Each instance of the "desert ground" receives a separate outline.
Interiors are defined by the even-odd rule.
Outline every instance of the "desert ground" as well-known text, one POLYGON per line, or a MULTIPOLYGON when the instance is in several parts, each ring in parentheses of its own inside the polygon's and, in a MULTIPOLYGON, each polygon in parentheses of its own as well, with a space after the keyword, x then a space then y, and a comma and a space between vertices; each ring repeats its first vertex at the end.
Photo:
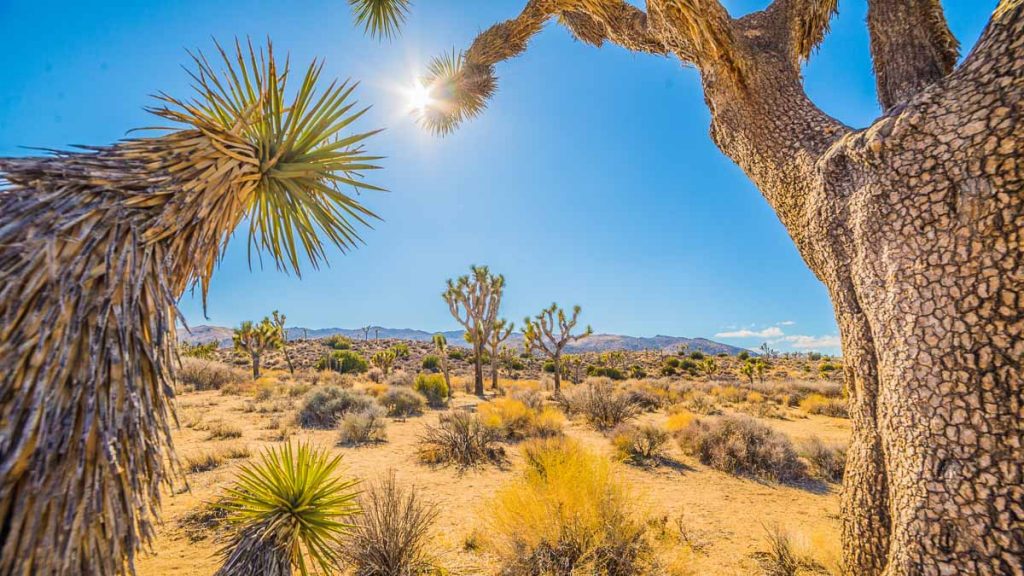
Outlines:
MULTIPOLYGON (((438 510, 427 545, 441 574, 496 574, 501 566, 486 548, 474 544, 484 526, 492 496, 522 471, 521 440, 500 441, 507 457, 503 463, 482 462, 468 467, 420 462, 420 440, 428 425, 437 426, 442 415, 452 410, 480 413, 490 404, 527 392, 546 406, 559 409, 551 394, 551 377, 534 361, 503 373, 497 391, 489 387, 483 398, 467 393, 469 362, 454 362, 454 398, 448 407, 424 408, 421 415, 386 419, 386 441, 356 446, 339 445, 339 430, 303 428, 297 414, 318 389, 332 386, 379 396, 386 388, 408 387, 430 347, 410 341, 411 354, 395 365, 386 379, 378 371, 345 376, 313 369, 317 357, 331 351, 319 341, 290 345, 297 372, 290 374, 278 352, 264 361, 269 368, 253 382, 246 358, 223 348, 204 360, 186 358, 176 401, 178 425, 173 431, 174 443, 185 476, 164 493, 162 519, 152 551, 137 560, 140 575, 213 575, 223 559, 218 553, 233 528, 213 506, 232 483, 240 467, 258 457, 261 450, 287 442, 307 441, 343 456, 343 475, 367 481, 392 471, 401 485, 415 487, 422 498, 438 510), (208 384, 194 371, 198 365, 230 371, 231 382, 216 389, 196 390, 208 384)), ((805 478, 781 482, 718 470, 683 450, 674 436, 673 414, 709 422, 733 416, 752 418, 791 440, 797 451, 815 438, 830 446, 846 446, 850 428, 847 418, 824 415, 814 408, 814 399, 841 402, 841 387, 819 368, 828 359, 776 358, 763 382, 739 375, 737 358, 718 357, 715 374, 686 373, 637 379, 590 378, 578 384, 563 382, 566 396, 596 383, 612 387, 621 395, 640 389, 657 398, 637 408, 629 421, 671 431, 658 458, 638 464, 626 461, 613 445, 613 430, 599 430, 580 414, 565 419, 563 435, 615 463, 615 477, 628 487, 636 513, 647 519, 661 574, 767 574, 771 534, 784 534, 805 573, 836 573, 839 547, 838 484, 815 475, 811 461, 805 478)), ((673 354, 624 352, 626 364, 646 364, 646 372, 677 363, 673 354)), ((355 351, 367 354, 395 343, 354 342, 355 351)))

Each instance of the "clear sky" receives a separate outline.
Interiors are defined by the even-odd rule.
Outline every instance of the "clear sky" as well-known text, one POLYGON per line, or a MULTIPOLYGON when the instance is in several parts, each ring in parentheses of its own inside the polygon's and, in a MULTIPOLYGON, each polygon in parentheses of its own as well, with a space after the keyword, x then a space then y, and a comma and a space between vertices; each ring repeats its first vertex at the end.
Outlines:
MULTIPOLYGON (((712 145, 697 73, 672 59, 632 54, 612 45, 597 49, 576 42, 556 24, 549 24, 522 58, 498 66, 499 90, 484 115, 442 140, 424 133, 409 115, 401 91, 433 56, 453 47, 466 48, 477 32, 518 12, 525 0, 417 0, 402 37, 381 45, 355 29, 345 0, 218 0, 130 1, 0 0, 0 53, 4 55, 0 88, 0 155, 29 155, 21 146, 53 147, 113 142, 132 128, 155 125, 143 109, 156 91, 188 95, 185 49, 212 49, 212 38, 269 37, 301 65, 318 56, 326 59, 325 76, 359 80, 358 99, 373 106, 359 128, 388 128, 368 144, 369 150, 388 157, 371 179, 391 192, 365 195, 365 202, 385 219, 363 235, 366 244, 348 255, 332 253, 330 269, 307 270, 299 280, 272 268, 248 270, 243 233, 231 244, 213 280, 206 320, 198 298, 186 295, 180 305, 190 324, 233 325, 280 309, 294 326, 353 327, 369 324, 437 330, 456 327, 439 295, 446 279, 465 272, 473 262, 507 275, 505 314, 516 322, 552 302, 583 305, 583 319, 598 331, 636 335, 704 336, 751 348, 768 339, 779 349, 838 350, 837 332, 826 291, 804 265, 775 216, 743 173, 712 145)), ((856 128, 867 125, 878 114, 868 52, 864 0, 842 0, 833 31, 805 71, 808 93, 824 110, 856 128)), ((993 0, 945 0, 947 15, 966 52, 974 44, 997 1, 993 0)), ((725 0, 733 16, 765 7, 767 0, 725 0)))

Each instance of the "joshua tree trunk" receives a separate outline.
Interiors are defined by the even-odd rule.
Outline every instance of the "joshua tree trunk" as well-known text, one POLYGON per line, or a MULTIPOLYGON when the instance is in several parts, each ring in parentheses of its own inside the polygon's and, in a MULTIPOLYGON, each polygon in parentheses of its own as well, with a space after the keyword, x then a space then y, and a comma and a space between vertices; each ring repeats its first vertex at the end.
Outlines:
POLYGON ((254 380, 260 378, 260 355, 254 353, 251 357, 252 361, 252 365, 253 377, 254 380))
POLYGON ((478 396, 483 396, 484 394, 483 374, 482 347, 474 343, 474 394, 478 396))
MULTIPOLYGON (((819 110, 804 94, 800 65, 824 36, 836 3, 827 1, 777 0, 765 10, 734 20, 717 1, 648 0, 646 12, 619 0, 532 0, 519 17, 485 31, 468 51, 459 71, 463 90, 485 97, 494 89, 493 64, 523 52, 530 36, 555 14, 579 39, 597 45, 609 40, 635 51, 674 55, 700 69, 714 143, 752 178, 787 229, 805 261, 830 292, 842 337, 854 432, 842 497, 844 558, 850 573, 859 575, 1024 574, 1024 445, 1022 381, 1024 354, 1024 257, 1020 239, 1024 223, 1024 58, 1024 10, 1021 0, 1003 0, 972 54, 954 71, 958 49, 936 0, 869 0, 869 27, 884 116, 865 129, 853 130, 819 110)), ((435 126, 441 131, 481 108, 469 97, 461 116, 443 118, 435 126)))
POLYGON ((561 382, 561 361, 560 354, 556 354, 552 359, 554 367, 554 391, 556 395, 560 394, 561 382))

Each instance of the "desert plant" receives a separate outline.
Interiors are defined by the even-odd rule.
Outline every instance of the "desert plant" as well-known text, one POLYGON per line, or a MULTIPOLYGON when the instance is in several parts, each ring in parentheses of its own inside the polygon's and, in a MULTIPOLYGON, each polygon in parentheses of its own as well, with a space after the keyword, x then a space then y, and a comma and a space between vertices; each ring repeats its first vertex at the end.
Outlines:
POLYGON ((827 444, 816 436, 805 441, 801 447, 801 453, 807 459, 811 466, 812 473, 819 478, 828 482, 836 483, 841 482, 844 475, 847 451, 844 446, 837 444, 827 444))
POLYGON ((296 418, 299 425, 304 428, 333 429, 345 413, 362 411, 373 405, 375 401, 368 396, 351 390, 334 386, 327 386, 315 390, 308 396, 299 411, 296 418))
POLYGON ((815 414, 828 416, 838 418, 848 418, 849 415, 846 402, 841 398, 833 398, 817 393, 811 393, 805 397, 798 403, 801 410, 809 414, 815 414))
POLYGON ((257 324, 250 321, 245 321, 241 323, 240 327, 234 330, 233 341, 235 349, 248 355, 252 365, 253 379, 258 379, 260 375, 261 361, 263 355, 270 350, 280 348, 280 332, 269 318, 265 318, 257 324))
POLYGON ((536 414, 530 407, 518 400, 511 398, 498 398, 488 402, 478 405, 478 416, 481 423, 490 428, 494 429, 499 436, 506 440, 519 440, 531 435, 536 414))
POLYGON ((387 385, 391 386, 406 387, 414 386, 415 378, 412 374, 403 370, 396 370, 391 372, 385 380, 387 385))
POLYGON ((429 354, 424 356, 421 362, 421 369, 432 372, 439 372, 441 365, 441 360, 439 356, 433 354, 429 354))
POLYGON ((410 349, 407 343, 403 342, 398 342, 393 345, 389 348, 394 354, 396 359, 404 359, 410 357, 410 349))
POLYGON ((216 340, 205 343, 197 343, 193 344, 188 342, 181 342, 178 347, 178 353, 180 357, 184 358, 188 357, 193 358, 197 358, 205 360, 214 360, 214 354, 219 348, 219 344, 216 340))
POLYGON ((442 295, 449 307, 451 314, 465 329, 465 335, 473 350, 474 372, 474 393, 479 396, 484 395, 482 361, 485 347, 496 324, 505 283, 503 275, 492 275, 486 266, 471 266, 471 274, 447 281, 447 289, 442 295))
POLYGON ((422 502, 417 488, 404 488, 399 485, 392 470, 374 483, 358 498, 362 513, 353 520, 351 531, 340 549, 340 555, 354 570, 356 576, 415 576, 435 573, 436 563, 428 550, 431 528, 438 514, 436 506, 422 502))
POLYGON ((419 458, 422 462, 430 464, 454 464, 460 467, 469 467, 482 462, 502 463, 505 459, 504 449, 496 445, 498 437, 494 430, 482 424, 476 416, 460 409, 441 414, 438 426, 426 425, 419 439, 419 458))
POLYGON ((581 414, 591 425, 600 430, 611 429, 636 416, 639 411, 637 406, 632 403, 627 395, 616 390, 613 384, 608 379, 591 378, 581 385, 576 386, 572 391, 564 395, 560 401, 568 414, 581 414))
POLYGON ((0 318, 5 318, 0 353, 4 464, 0 469, 0 501, 22 503, 6 510, 0 537, 0 573, 81 573, 114 574, 132 570, 134 555, 151 540, 161 484, 167 480, 171 457, 170 408, 179 299, 188 287, 197 285, 204 296, 215 268, 239 222, 248 221, 253 252, 268 252, 277 266, 299 272, 302 253, 315 266, 325 262, 324 240, 346 248, 358 244, 357 224, 374 215, 340 186, 375 189, 357 174, 375 167, 361 146, 371 134, 344 134, 362 113, 351 101, 353 85, 341 82, 317 93, 322 65, 291 73, 271 50, 239 45, 232 51, 218 49, 223 70, 201 54, 194 55, 194 98, 186 100, 160 95, 161 105, 150 110, 170 126, 167 131, 50 156, 0 159, 0 287, 0 318), (77 510, 74 523, 55 510, 77 510), (60 459, 49 453, 53 446, 63 446, 60 459), (29 532, 9 527, 36 527, 29 532))
POLYGON ((524 346, 527 350, 540 352, 547 356, 555 365, 553 370, 555 394, 560 394, 562 369, 561 361, 563 348, 568 344, 585 338, 593 333, 592 327, 588 326, 579 334, 572 334, 572 330, 576 327, 581 309, 580 305, 574 306, 571 317, 567 316, 564 310, 553 303, 550 307, 546 308, 533 318, 525 318, 523 331, 524 341, 524 346))
POLYGON ((651 553, 645 521, 625 483, 617 479, 615 466, 606 459, 588 452, 575 442, 563 438, 527 442, 523 449, 526 465, 522 475, 497 493, 492 501, 487 504, 482 537, 487 548, 496 556, 502 574, 513 576, 592 574, 607 576, 625 576, 645 573, 651 553))
POLYGON ((338 443, 345 446, 355 446, 386 441, 385 420, 385 410, 376 404, 372 404, 362 410, 346 412, 340 419, 338 443))
POLYGON ((448 399, 451 400, 453 396, 453 390, 449 368, 449 352, 446 337, 442 333, 433 334, 432 341, 440 358, 442 373, 444 376, 445 382, 448 389, 448 399))
POLYGON ((501 345, 508 339, 514 329, 514 323, 509 322, 505 319, 499 319, 495 324, 490 332, 487 342, 490 363, 492 382, 492 389, 498 389, 498 370, 501 345))
POLYGON ((754 364, 752 361, 747 360, 742 363, 739 369, 739 374, 747 378, 750 384, 753 384, 756 371, 754 364))
POLYGON ((665 447, 669 439, 668 433, 663 429, 653 424, 643 424, 639 425, 625 424, 617 427, 611 432, 611 441, 617 457, 622 460, 633 464, 644 465, 656 465, 663 459, 665 452, 665 447))
POLYGON ((793 482, 806 478, 806 468, 799 458, 791 442, 787 437, 748 417, 723 416, 714 421, 696 420, 676 434, 680 447, 687 453, 696 457, 703 464, 731 474, 743 475, 773 482, 793 482))
POLYGON ((412 416, 418 415, 422 413, 426 400, 423 395, 411 389, 398 387, 389 387, 379 400, 386 410, 388 415, 394 418, 402 419, 412 416))
POLYGON ((335 350, 321 357, 318 361, 315 366, 319 370, 331 370, 343 374, 354 374, 366 372, 368 369, 368 365, 365 359, 358 353, 352 350, 335 350))
POLYGON ((449 390, 446 381, 442 375, 432 374, 420 374, 416 376, 413 386, 413 389, 424 396, 431 407, 438 408, 446 405, 449 394, 449 390))
POLYGON ((334 350, 348 350, 352 349, 352 343, 351 339, 340 334, 334 334, 323 339, 322 341, 324 345, 334 350))
POLYGON ((371 356, 370 363, 376 368, 381 370, 385 378, 387 377, 391 368, 397 357, 396 352, 392 349, 388 349, 384 350, 379 350, 371 356))
POLYGON ((358 513, 356 480, 341 480, 336 476, 341 456, 330 457, 327 451, 301 443, 296 450, 290 443, 278 448, 271 448, 261 453, 259 462, 242 465, 234 484, 227 492, 220 505, 229 511, 229 520, 237 526, 237 531, 221 551, 224 561, 216 576, 250 576, 256 574, 271 576, 289 576, 295 567, 304 575, 311 569, 330 573, 337 564, 340 537, 351 529, 350 518, 358 513))
POLYGON ((286 316, 275 309, 272 313, 271 322, 278 332, 278 336, 277 341, 278 347, 284 355, 290 374, 294 375, 295 371, 287 345, 288 341, 285 326, 286 320, 286 316))
POLYGON ((716 415, 722 413, 715 398, 715 397, 698 390, 695 390, 689 393, 687 401, 685 403, 687 409, 697 414, 706 415, 716 415))
POLYGON ((213 360, 206 360, 196 357, 182 357, 181 366, 176 375, 177 382, 196 391, 207 390, 217 390, 228 384, 240 384, 246 380, 246 376, 243 371, 213 360))

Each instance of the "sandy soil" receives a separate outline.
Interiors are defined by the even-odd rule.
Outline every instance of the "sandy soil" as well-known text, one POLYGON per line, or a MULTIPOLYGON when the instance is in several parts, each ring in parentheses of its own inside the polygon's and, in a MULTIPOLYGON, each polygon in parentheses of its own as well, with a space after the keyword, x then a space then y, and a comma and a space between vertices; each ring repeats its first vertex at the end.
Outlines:
MULTIPOLYGON (((517 448, 510 446, 511 466, 503 470, 492 466, 461 472, 453 468, 433 468, 416 463, 416 440, 425 423, 437 422, 437 410, 406 421, 388 421, 388 443, 358 448, 335 447, 336 431, 305 431, 291 424, 294 410, 264 414, 246 410, 247 398, 212 392, 180 394, 177 403, 182 426, 173 434, 179 458, 196 457, 228 448, 246 447, 255 455, 261 447, 272 444, 281 430, 290 427, 291 440, 309 440, 343 454, 345 474, 369 480, 392 468, 400 482, 421 486, 424 496, 441 506, 435 533, 444 562, 457 574, 486 574, 492 572, 486 555, 462 551, 462 543, 475 527, 488 496, 515 475, 518 464, 517 448), (241 438, 213 440, 208 431, 195 429, 218 421, 233 424, 242 430, 241 438)), ((821 558, 829 558, 838 548, 838 486, 819 483, 797 486, 769 485, 716 472, 685 456, 674 445, 669 449, 674 464, 651 469, 622 466, 621 473, 639 496, 637 506, 645 506, 652 515, 667 516, 673 526, 679 516, 690 533, 705 546, 692 560, 693 574, 752 574, 757 568, 750 554, 763 548, 767 527, 779 526, 821 558)), ((212 532, 194 542, 179 520, 213 499, 230 483, 241 459, 234 459, 215 469, 187 475, 189 489, 167 490, 163 502, 162 524, 158 529, 154 550, 137 561, 139 575, 211 575, 219 565, 218 544, 212 532)), ((806 416, 793 410, 788 420, 762 420, 797 441, 812 436, 845 443, 849 433, 849 421, 819 416, 806 416)), ((611 454, 609 439, 579 422, 571 422, 566 433, 598 452, 611 454)), ((475 404, 479 400, 470 396, 458 396, 457 405, 475 404)), ((667 417, 662 413, 643 416, 658 422, 667 417)))

